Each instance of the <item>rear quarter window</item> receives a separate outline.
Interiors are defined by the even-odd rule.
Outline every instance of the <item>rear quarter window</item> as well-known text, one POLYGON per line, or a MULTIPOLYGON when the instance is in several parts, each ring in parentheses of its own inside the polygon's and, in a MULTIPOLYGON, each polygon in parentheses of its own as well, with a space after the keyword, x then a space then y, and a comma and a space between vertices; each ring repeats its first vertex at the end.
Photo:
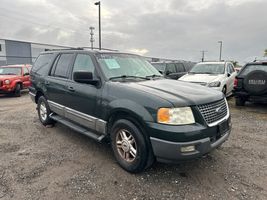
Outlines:
POLYGON ((249 65, 245 66, 243 70, 241 71, 239 75, 241 76, 245 76, 251 72, 253 71, 260 70, 266 72, 267 72, 267 64, 265 65, 261 64, 263 65, 258 64, 256 65, 249 65))
POLYGON ((31 71, 35 73, 44 75, 45 74, 47 75, 50 69, 50 64, 53 57, 53 56, 52 52, 51 54, 40 54, 36 60, 33 66, 31 71))

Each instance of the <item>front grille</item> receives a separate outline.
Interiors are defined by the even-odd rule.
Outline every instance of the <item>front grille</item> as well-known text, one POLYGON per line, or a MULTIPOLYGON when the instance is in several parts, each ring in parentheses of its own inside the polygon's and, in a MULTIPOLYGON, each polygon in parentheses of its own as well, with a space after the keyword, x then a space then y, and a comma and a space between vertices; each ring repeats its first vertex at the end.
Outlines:
POLYGON ((219 121, 225 117, 226 117, 228 113, 228 109, 225 98, 223 99, 218 101, 206 104, 200 105, 197 106, 200 112, 204 118, 208 125, 210 125, 219 121))

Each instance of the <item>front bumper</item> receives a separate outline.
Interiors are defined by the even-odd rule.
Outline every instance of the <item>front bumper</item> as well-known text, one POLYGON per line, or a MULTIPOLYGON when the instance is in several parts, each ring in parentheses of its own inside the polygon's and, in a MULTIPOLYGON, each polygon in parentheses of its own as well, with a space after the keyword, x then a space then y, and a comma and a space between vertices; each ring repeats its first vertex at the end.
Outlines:
POLYGON ((234 96, 237 98, 242 98, 248 101, 259 103, 266 103, 267 101, 267 92, 266 94, 258 95, 251 95, 248 93, 244 91, 240 91, 234 90, 234 96))
POLYGON ((14 90, 14 88, 0 88, 0 94, 8 94, 13 92, 14 90))
POLYGON ((222 92, 222 87, 210 87, 206 86, 209 88, 222 92))
MULTIPOLYGON (((181 140, 183 141, 171 141, 164 139, 150 136, 151 145, 155 156, 159 162, 172 163, 177 163, 181 161, 189 160, 201 157, 219 146, 226 141, 230 134, 231 130, 231 125, 230 118, 226 121, 228 128, 221 134, 218 126, 208 128, 197 131, 193 138, 193 132, 184 132, 185 135, 188 135, 187 141, 181 140), (182 148, 189 146, 194 146, 195 150, 188 152, 182 152, 182 148), (199 137, 204 135, 206 137, 199 137), (196 137, 198 134, 198 138, 196 137)), ((176 134, 181 136, 179 133, 176 134)))

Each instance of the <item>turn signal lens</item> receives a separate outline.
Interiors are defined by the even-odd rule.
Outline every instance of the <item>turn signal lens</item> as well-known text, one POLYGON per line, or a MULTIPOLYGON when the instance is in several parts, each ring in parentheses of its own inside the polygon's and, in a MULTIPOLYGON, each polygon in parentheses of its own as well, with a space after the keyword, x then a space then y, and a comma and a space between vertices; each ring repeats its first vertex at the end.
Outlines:
POLYGON ((169 110, 171 109, 167 108, 160 108, 158 111, 157 119, 158 117, 158 122, 162 123, 166 123, 170 121, 170 119, 169 110))

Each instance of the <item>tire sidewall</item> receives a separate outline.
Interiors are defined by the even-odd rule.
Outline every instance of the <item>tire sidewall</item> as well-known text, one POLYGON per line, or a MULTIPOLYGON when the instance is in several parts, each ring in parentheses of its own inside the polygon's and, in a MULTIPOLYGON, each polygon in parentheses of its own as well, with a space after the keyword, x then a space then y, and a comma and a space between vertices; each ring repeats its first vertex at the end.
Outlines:
POLYGON ((16 97, 20 97, 21 95, 21 89, 22 89, 20 84, 16 84, 15 91, 14 89, 14 94, 16 97))
POLYGON ((40 96, 42 97, 39 97, 37 106, 37 110, 40 122, 44 125, 52 124, 51 123, 51 119, 49 117, 50 113, 51 115, 51 111, 50 109, 47 101, 44 96, 40 96), (47 111, 47 115, 45 120, 43 120, 40 114, 40 106, 43 102, 45 106, 47 111))
POLYGON ((136 173, 142 171, 145 167, 147 162, 148 156, 148 146, 142 133, 133 123, 125 119, 121 119, 117 121, 116 121, 112 127, 110 137, 111 135, 111 143, 113 152, 116 159, 121 167, 127 171, 132 173, 136 173), (116 137, 120 129, 125 129, 130 132, 133 137, 135 140, 137 149, 137 153, 136 157, 134 161, 130 162, 125 161, 120 155, 117 149, 116 142, 116 137))

